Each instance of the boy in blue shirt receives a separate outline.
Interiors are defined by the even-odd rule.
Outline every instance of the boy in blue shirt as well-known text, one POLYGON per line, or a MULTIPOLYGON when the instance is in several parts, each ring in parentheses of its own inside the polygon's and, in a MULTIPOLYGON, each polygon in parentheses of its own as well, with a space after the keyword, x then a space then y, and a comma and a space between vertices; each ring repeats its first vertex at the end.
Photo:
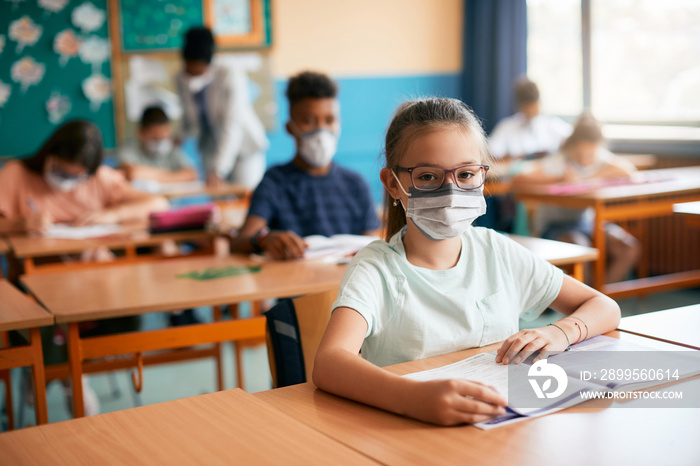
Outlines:
POLYGON ((339 103, 337 97, 337 86, 327 75, 306 71, 291 78, 285 91, 290 105, 290 117, 285 129, 296 141, 296 154, 289 163, 270 167, 253 194, 247 218, 237 237, 232 239, 232 250, 241 253, 267 253, 276 260, 296 259, 304 256, 305 245, 302 238, 309 235, 362 234, 374 234, 379 223, 367 184, 360 175, 332 162, 340 132, 339 103))

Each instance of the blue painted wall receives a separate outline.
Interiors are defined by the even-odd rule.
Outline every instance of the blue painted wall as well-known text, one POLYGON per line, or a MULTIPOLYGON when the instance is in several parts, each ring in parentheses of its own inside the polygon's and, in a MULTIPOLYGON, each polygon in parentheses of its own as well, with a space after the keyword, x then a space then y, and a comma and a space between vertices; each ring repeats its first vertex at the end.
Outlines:
MULTIPOLYGON (((459 97, 460 73, 449 74, 391 77, 353 78, 342 78, 337 80, 340 88, 339 95, 341 110, 342 132, 335 161, 344 166, 360 173, 369 184, 375 203, 380 204, 383 198, 383 187, 379 179, 379 171, 383 165, 382 149, 385 131, 396 108, 400 103, 411 98, 431 96, 450 97, 459 97)), ((288 104, 284 94, 287 80, 278 80, 275 84, 276 97, 279 107, 277 129, 268 135, 271 144, 267 154, 267 166, 288 162, 293 157, 295 148, 293 138, 285 132, 284 125, 288 118, 288 104)))

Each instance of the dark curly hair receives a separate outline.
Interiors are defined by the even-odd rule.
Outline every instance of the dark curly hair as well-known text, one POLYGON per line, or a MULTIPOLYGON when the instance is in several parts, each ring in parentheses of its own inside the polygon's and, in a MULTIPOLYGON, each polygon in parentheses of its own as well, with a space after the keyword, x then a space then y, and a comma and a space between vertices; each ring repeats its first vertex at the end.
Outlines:
POLYGON ((160 106, 150 106, 145 109, 140 120, 140 129, 147 129, 153 126, 166 124, 170 123, 166 113, 160 106))
POLYGON ((325 74, 311 71, 304 71, 290 78, 285 94, 291 105, 305 98, 335 98, 338 93, 338 86, 332 79, 325 74))

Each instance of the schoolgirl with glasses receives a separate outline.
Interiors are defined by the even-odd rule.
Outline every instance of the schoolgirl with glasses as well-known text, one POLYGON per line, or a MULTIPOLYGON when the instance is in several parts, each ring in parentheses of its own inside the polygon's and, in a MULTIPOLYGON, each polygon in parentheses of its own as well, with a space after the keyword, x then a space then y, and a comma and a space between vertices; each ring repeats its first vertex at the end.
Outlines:
POLYGON ((386 241, 376 241, 358 253, 349 266, 341 284, 333 312, 315 360, 313 380, 323 390, 396 413, 442 425, 478 422, 503 413, 507 401, 492 388, 466 380, 445 380, 421 382, 402 378, 380 367, 491 344, 503 341, 496 357, 496 363, 518 363, 535 351, 559 352, 584 339, 615 329, 621 314, 616 302, 570 277, 496 231, 471 225, 474 219, 486 212, 483 190, 489 159, 486 137, 476 117, 466 105, 456 99, 430 98, 402 103, 388 128, 385 143, 386 164, 379 174, 387 192, 386 241), (518 331, 518 318, 533 319, 550 307, 567 316, 550 326, 518 331))

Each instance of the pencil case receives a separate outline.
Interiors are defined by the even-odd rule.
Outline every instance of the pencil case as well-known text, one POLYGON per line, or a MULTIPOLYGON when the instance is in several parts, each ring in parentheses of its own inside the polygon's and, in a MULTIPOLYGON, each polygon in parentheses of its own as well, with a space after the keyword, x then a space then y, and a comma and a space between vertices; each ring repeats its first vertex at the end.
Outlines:
POLYGON ((201 205, 193 205, 161 212, 153 212, 149 214, 149 231, 152 233, 157 233, 192 230, 205 229, 208 223, 212 220, 215 210, 214 204, 205 204, 201 205))

